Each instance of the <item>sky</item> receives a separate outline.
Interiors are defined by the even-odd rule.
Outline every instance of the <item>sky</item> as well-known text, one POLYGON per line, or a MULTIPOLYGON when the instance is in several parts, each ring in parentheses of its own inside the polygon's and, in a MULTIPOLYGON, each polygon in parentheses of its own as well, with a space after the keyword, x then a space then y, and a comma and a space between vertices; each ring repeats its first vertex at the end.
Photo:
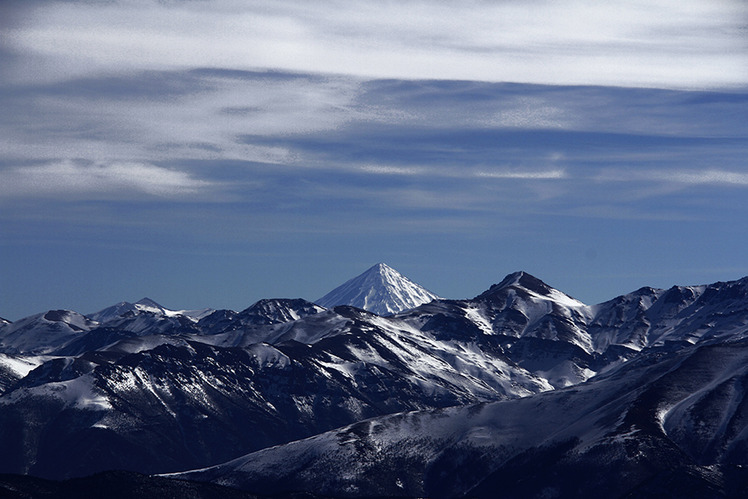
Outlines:
POLYGON ((386 1, 180 0, 84 1, 8 0, 0 4, 0 316, 12 320, 51 309, 72 309, 84 314, 147 296, 172 309, 217 308, 244 309, 262 297, 317 298, 381 261, 445 298, 472 298, 513 271, 524 270, 585 303, 595 304, 645 286, 697 285, 748 276, 748 4, 741 0, 558 0, 386 1))

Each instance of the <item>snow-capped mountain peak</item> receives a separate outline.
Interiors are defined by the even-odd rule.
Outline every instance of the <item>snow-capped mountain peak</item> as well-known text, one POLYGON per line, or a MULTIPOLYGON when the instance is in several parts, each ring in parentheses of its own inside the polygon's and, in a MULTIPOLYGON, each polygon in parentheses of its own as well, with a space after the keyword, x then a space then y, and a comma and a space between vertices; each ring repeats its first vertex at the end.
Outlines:
POLYGON ((380 263, 373 266, 358 276, 348 281, 316 301, 317 304, 328 308, 340 305, 348 305, 363 309, 381 315, 389 315, 413 308, 440 297, 412 281, 384 263, 380 263))
POLYGON ((165 313, 166 309, 162 306, 153 300, 145 296, 144 298, 134 303, 135 308, 141 311, 147 311, 157 313, 165 313))
POLYGON ((164 310, 161 306, 154 301, 148 298, 144 298, 134 303, 123 301, 94 313, 88 315, 88 317, 103 324, 108 322, 114 319, 119 318, 129 313, 137 313, 145 311, 153 312, 162 315, 164 310))
POLYGON ((584 303, 571 297, 560 291, 548 285, 543 281, 524 271, 519 271, 507 275, 501 282, 490 287, 491 288, 475 299, 490 299, 492 296, 505 294, 509 290, 513 290, 518 291, 527 296, 536 299, 553 301, 568 307, 577 308, 588 307, 584 303))
POLYGON ((97 322, 76 312, 68 310, 50 310, 45 313, 36 314, 6 325, 0 331, 0 348, 5 353, 21 352, 39 354, 47 353, 65 344, 73 338, 85 333, 98 326, 97 322))
POLYGON ((307 316, 316 314, 326 310, 320 306, 302 299, 262 299, 252 305, 238 314, 239 319, 243 324, 266 325, 282 323, 294 321, 307 316))
POLYGON ((147 297, 145 297, 134 303, 124 301, 89 315, 88 317, 102 324, 104 324, 112 320, 118 319, 128 314, 150 313, 155 315, 168 317, 183 316, 194 322, 212 313, 213 309, 189 310, 171 310, 164 307, 155 301, 147 297))

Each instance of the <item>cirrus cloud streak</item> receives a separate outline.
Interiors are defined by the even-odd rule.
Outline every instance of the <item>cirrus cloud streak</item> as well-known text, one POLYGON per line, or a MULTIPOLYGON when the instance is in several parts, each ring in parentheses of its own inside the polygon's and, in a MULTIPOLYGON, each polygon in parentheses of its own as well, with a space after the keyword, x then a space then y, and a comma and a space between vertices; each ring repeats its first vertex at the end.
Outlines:
POLYGON ((6 44, 9 49, 28 57, 41 57, 42 66, 21 68, 18 78, 66 78, 84 74, 185 67, 275 68, 288 71, 335 73, 374 78, 445 79, 563 84, 584 84, 671 88, 702 88, 744 85, 748 80, 745 28, 748 9, 741 0, 668 0, 653 2, 624 0, 613 3, 588 0, 501 2, 472 1, 458 4, 440 1, 412 0, 401 2, 336 1, 300 2, 218 0, 198 2, 162 2, 142 0, 135 2, 43 2, 9 30, 6 44))
POLYGON ((177 198, 195 195, 212 186, 211 182, 195 178, 186 172, 173 170, 146 163, 127 162, 93 163, 69 160, 37 165, 0 169, 0 198, 27 197, 34 197, 102 199, 113 199, 134 194, 167 198, 177 198))
POLYGON ((708 168, 701 170, 686 170, 682 169, 662 170, 651 170, 628 172, 618 172, 606 171, 595 178, 600 181, 635 182, 655 181, 673 185, 681 184, 688 185, 719 185, 737 187, 748 187, 748 173, 708 168))

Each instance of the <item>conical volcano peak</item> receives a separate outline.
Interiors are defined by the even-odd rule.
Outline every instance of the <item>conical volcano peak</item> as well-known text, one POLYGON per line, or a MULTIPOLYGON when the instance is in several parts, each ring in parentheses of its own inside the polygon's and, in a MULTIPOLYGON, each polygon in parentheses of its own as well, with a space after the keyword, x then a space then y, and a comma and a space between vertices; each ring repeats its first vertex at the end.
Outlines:
POLYGON ((377 263, 365 271, 362 275, 370 274, 389 275, 404 277, 400 273, 385 263, 377 263))
POLYGON ((315 302, 320 305, 329 308, 341 305, 348 305, 363 309, 381 315, 389 315, 413 308, 439 298, 438 296, 412 281, 385 263, 378 263, 356 277, 348 281, 315 302))
POLYGON ((396 270, 384 263, 378 263, 367 270, 361 275, 373 279, 379 279, 397 286, 401 281, 406 281, 415 284, 396 270))
POLYGON ((377 263, 366 270, 360 275, 367 275, 372 274, 377 275, 385 275, 392 272, 397 273, 396 271, 384 263, 377 263))

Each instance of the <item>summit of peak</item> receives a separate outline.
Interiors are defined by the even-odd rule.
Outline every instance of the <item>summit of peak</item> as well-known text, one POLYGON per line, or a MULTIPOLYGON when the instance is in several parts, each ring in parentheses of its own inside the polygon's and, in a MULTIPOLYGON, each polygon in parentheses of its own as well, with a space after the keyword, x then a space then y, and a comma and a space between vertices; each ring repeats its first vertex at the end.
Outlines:
POLYGON ((497 284, 492 285, 489 289, 475 299, 493 299, 495 296, 506 293, 511 290, 518 291, 524 294, 538 298, 547 299, 575 307, 585 306, 583 303, 550 286, 538 278, 524 271, 518 271, 507 275, 502 281, 497 284))
POLYGON ((364 274, 371 273, 378 273, 380 274, 391 273, 400 274, 397 271, 385 263, 381 262, 374 265, 364 272, 364 274))
POLYGON ((164 307, 148 297, 144 297, 136 302, 132 303, 131 302, 123 301, 99 311, 88 315, 89 318, 103 324, 111 320, 120 318, 126 314, 137 314, 141 312, 150 312, 161 315, 168 311, 164 307))
POLYGON ((140 305, 158 308, 163 308, 162 306, 155 301, 147 297, 145 297, 141 299, 134 303, 136 305, 140 305))
POLYGON ((353 278, 316 301, 319 305, 329 308, 341 305, 347 305, 359 308, 381 315, 388 315, 396 313, 412 308, 439 298, 436 294, 432 293, 409 279, 385 263, 377 263, 358 276, 353 278))
POLYGON ((499 288, 514 286, 520 286, 533 291, 544 293, 552 289, 551 287, 541 280, 525 271, 518 271, 507 275, 497 286, 499 288))

